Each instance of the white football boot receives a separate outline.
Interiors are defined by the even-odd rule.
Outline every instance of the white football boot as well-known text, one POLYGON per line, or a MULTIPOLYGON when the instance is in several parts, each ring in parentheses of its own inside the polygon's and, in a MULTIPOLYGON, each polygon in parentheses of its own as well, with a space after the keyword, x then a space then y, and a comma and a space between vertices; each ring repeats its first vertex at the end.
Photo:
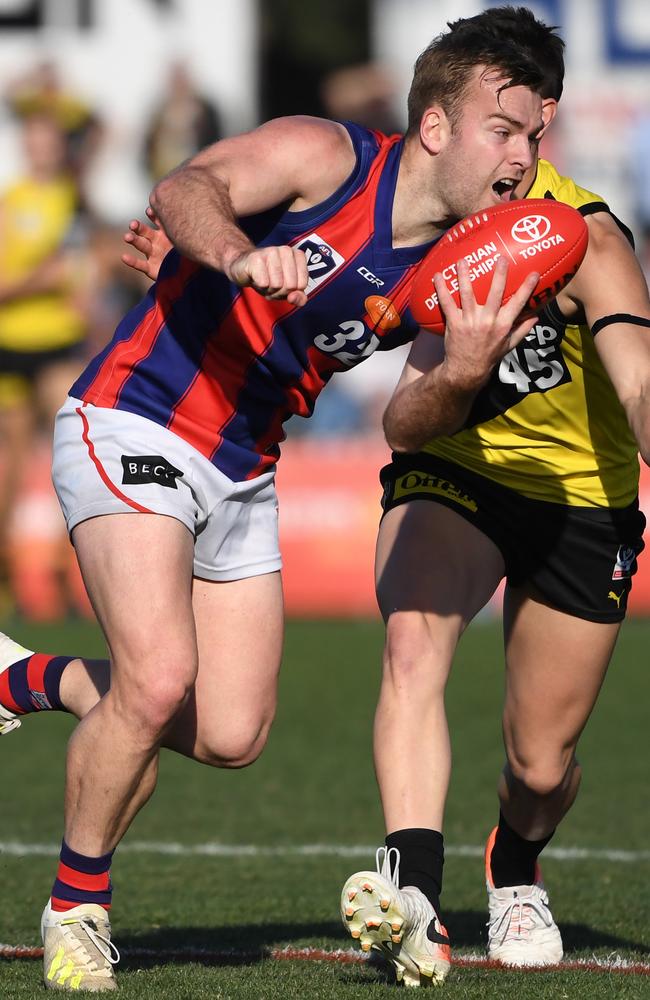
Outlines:
POLYGON ((377 872, 360 871, 350 877, 343 887, 340 906, 343 925, 354 939, 358 940, 363 951, 377 950, 381 952, 395 968, 397 980, 410 987, 442 984, 450 969, 451 951, 448 936, 431 903, 418 888, 410 886, 399 889, 399 850, 382 847, 376 851, 377 872))
POLYGON ((111 931, 107 911, 97 904, 82 904, 64 912, 53 911, 49 900, 41 919, 41 932, 44 948, 44 981, 46 988, 64 991, 101 991, 118 989, 113 966, 119 962, 120 956, 110 937, 111 931))
MULTIPOLYGON (((32 651, 26 649, 4 634, 0 632, 0 674, 7 670, 13 663, 32 655, 32 651)), ((22 721, 18 715, 0 704, 0 736, 5 735, 20 727, 22 721)))
POLYGON ((496 888, 492 880, 490 861, 496 835, 496 827, 488 839, 485 856, 486 881, 489 908, 487 957, 504 965, 518 967, 556 965, 563 957, 562 939, 549 907, 549 899, 543 883, 540 866, 536 864, 534 884, 496 888))

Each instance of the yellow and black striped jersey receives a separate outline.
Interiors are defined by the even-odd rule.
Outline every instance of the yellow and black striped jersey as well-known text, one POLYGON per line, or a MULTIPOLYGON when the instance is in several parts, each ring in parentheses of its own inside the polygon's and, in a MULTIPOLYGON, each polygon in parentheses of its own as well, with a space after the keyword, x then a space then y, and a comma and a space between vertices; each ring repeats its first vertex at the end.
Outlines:
MULTIPOLYGON (((637 495, 639 470, 637 447, 622 407, 597 354, 592 333, 586 324, 564 319, 554 299, 541 314, 538 323, 522 343, 506 355, 476 399, 465 427, 452 436, 434 438, 422 450, 456 463, 534 499, 585 507, 625 507, 637 495)), ((603 199, 559 174, 549 162, 540 160, 529 198, 553 198, 571 205, 584 214, 610 210, 603 199)))

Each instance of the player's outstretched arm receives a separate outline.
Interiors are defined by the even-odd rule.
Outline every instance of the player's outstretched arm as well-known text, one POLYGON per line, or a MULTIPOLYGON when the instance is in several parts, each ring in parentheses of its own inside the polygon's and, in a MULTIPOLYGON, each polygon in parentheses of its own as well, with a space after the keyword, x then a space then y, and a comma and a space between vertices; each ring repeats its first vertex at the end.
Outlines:
POLYGON ((459 261, 457 267, 460 295, 459 309, 440 274, 434 276, 435 289, 446 320, 445 338, 422 331, 416 339, 399 382, 384 414, 384 429, 388 444, 397 452, 417 452, 430 438, 454 433, 462 427, 477 393, 486 384, 495 365, 530 332, 536 321, 535 317, 516 322, 540 278, 537 273, 530 274, 505 305, 501 304, 509 265, 504 257, 496 263, 489 294, 483 306, 475 301, 467 261, 459 261))
POLYGON ((121 260, 128 266, 144 274, 153 281, 157 280, 158 275, 162 261, 173 245, 153 211, 150 207, 145 211, 152 225, 148 225, 137 218, 129 223, 129 228, 123 237, 124 242, 143 256, 137 256, 129 252, 124 252, 121 256, 121 260))
POLYGON ((643 459, 650 466, 650 300, 644 275, 631 247, 612 218, 605 212, 588 217, 590 233, 587 254, 575 277, 558 298, 558 304, 566 315, 567 306, 582 309, 595 337, 595 346, 623 406, 643 459))
POLYGON ((240 287, 251 286, 268 298, 285 298, 297 306, 307 301, 304 292, 308 278, 304 254, 291 246, 256 248, 237 222, 240 218, 262 212, 280 205, 296 210, 306 209, 324 200, 345 180, 355 165, 355 155, 347 130, 333 122, 305 117, 275 119, 251 132, 223 140, 205 149, 159 182, 151 194, 151 204, 169 237, 182 254, 204 265, 223 272, 240 287))

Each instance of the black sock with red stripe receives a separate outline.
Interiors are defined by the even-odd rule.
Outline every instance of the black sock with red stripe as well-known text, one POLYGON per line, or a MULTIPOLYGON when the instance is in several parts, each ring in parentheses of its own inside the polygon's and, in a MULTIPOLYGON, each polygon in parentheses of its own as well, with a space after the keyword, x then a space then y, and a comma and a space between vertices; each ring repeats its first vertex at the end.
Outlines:
POLYGON ((107 910, 111 908, 112 888, 110 873, 113 851, 99 857, 88 857, 71 850, 63 839, 58 868, 51 895, 51 906, 54 911, 63 912, 83 904, 96 904, 107 910))
POLYGON ((37 711, 67 711, 60 698, 60 685, 63 672, 69 663, 77 657, 71 656, 51 656, 46 654, 34 653, 13 663, 0 674, 0 705, 18 716, 37 711))

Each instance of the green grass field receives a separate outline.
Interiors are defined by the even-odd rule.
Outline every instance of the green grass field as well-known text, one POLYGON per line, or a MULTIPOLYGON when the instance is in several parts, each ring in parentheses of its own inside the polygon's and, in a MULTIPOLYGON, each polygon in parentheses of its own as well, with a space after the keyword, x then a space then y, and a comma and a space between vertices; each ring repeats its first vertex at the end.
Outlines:
MULTIPOLYGON (((350 950, 351 942, 338 923, 338 896, 343 881, 352 871, 372 865, 383 831, 371 761, 371 720, 378 687, 381 627, 378 623, 292 622, 288 628, 279 713, 266 753, 250 770, 218 773, 168 753, 163 757, 159 788, 115 855, 113 936, 124 954, 119 973, 122 996, 164 1000, 280 1000, 286 998, 354 1000, 394 997, 396 988, 381 965, 285 957, 280 949, 350 950)), ((625 625, 603 693, 579 748, 585 774, 580 799, 553 842, 554 853, 543 864, 568 960, 619 957, 650 966, 650 803, 648 718, 650 623, 632 622, 625 625), (579 860, 564 856, 572 848, 585 849, 579 860), (617 861, 601 852, 625 851, 617 861)), ((448 699, 455 758, 446 827, 448 849, 443 907, 456 957, 482 954, 485 939, 485 904, 480 847, 498 815, 494 788, 502 759, 499 714, 502 687, 501 642, 497 625, 476 624, 461 645, 448 699)), ((73 721, 63 715, 28 718, 20 731, 2 740, 2 807, 0 817, 0 943, 39 946, 38 920, 52 883, 61 834, 64 749, 73 721)), ((576 969, 525 973, 454 967, 443 989, 448 1000, 554 1000, 650 998, 650 975, 576 969)), ((102 655, 102 639, 91 626, 32 627, 13 623, 14 637, 42 651, 102 655)), ((40 961, 0 959, 0 1000, 42 996, 40 961)))

